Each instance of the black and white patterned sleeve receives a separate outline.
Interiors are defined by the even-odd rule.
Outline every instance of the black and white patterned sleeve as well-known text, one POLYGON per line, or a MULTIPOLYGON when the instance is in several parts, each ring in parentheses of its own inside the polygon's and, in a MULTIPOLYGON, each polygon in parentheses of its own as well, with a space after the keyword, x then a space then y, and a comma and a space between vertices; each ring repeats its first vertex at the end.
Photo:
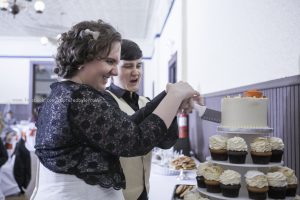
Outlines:
POLYGON ((73 100, 70 105, 69 110, 69 119, 72 125, 72 131, 76 134, 91 146, 100 150, 106 151, 112 154, 125 157, 128 156, 134 156, 143 155, 150 151, 155 146, 162 141, 167 131, 166 125, 164 123, 157 115, 152 114, 147 117, 140 123, 138 125, 132 121, 128 115, 109 103, 101 94, 92 90, 81 89, 74 92, 72 98, 73 100))

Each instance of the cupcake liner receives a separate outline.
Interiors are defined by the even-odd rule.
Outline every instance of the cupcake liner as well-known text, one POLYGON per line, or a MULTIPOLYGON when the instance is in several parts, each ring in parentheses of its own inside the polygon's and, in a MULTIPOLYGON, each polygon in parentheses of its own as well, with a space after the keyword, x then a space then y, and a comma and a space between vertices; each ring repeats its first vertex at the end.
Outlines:
POLYGON ((229 149, 228 153, 229 161, 230 163, 241 164, 245 163, 246 158, 247 154, 247 151, 230 151, 229 149))
POLYGON ((223 196, 228 197, 238 197, 239 195, 239 189, 240 191, 241 185, 240 184, 236 185, 225 185, 221 183, 220 186, 223 196))
POLYGON ((285 187, 275 187, 269 186, 268 196, 269 198, 278 199, 284 199, 286 195, 286 191, 287 189, 286 185, 285 187))
POLYGON ((297 188, 297 184, 292 184, 294 185, 288 185, 286 192, 286 196, 291 197, 295 197, 296 196, 297 188))
POLYGON ((272 155, 270 161, 271 162, 281 162, 282 160, 283 150, 272 150, 272 155))
POLYGON ((217 181, 215 181, 205 180, 205 184, 206 186, 207 192, 216 193, 221 193, 220 183, 217 181))
POLYGON ((251 157, 254 164, 268 164, 270 162, 271 156, 271 152, 251 152, 251 157))
POLYGON ((216 150, 210 149, 211 156, 213 160, 224 161, 228 160, 228 157, 227 150, 216 150))
POLYGON ((248 194, 248 195, 250 199, 263 200, 267 198, 268 187, 267 186, 262 188, 259 188, 247 186, 248 194))
POLYGON ((206 188, 206 183, 205 185, 204 177, 202 176, 196 176, 197 183, 198 187, 202 188, 206 188))
POLYGON ((248 191, 248 195, 250 199, 261 200, 265 200, 267 197, 267 192, 256 192, 248 191))

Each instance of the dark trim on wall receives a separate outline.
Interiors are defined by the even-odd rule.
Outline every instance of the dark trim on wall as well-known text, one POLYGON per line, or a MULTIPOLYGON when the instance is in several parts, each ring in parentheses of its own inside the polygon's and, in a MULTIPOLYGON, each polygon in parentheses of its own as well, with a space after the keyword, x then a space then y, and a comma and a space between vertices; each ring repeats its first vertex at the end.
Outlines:
POLYGON ((172 0, 169 10, 165 19, 162 27, 160 33, 157 33, 155 36, 155 38, 159 38, 163 32, 165 27, 170 15, 171 11, 172 11, 175 0, 172 0))
POLYGON ((236 88, 221 91, 205 94, 202 96, 207 97, 213 97, 222 95, 226 95, 230 93, 240 93, 246 90, 253 89, 257 89, 261 90, 268 89, 283 87, 290 86, 294 85, 299 84, 300 80, 300 75, 294 75, 296 76, 286 77, 278 79, 271 80, 266 82, 253 84, 236 88))

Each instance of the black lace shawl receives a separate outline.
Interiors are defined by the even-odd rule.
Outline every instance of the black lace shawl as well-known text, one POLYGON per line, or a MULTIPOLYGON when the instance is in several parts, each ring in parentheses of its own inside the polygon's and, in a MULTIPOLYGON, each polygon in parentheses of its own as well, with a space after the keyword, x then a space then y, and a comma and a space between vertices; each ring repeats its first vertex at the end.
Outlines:
POLYGON ((171 138, 175 142, 177 135, 177 131, 168 132, 164 122, 156 115, 152 113, 154 107, 147 106, 131 116, 121 111, 113 98, 106 92, 99 92, 88 86, 79 84, 69 81, 64 81, 55 83, 51 85, 51 93, 40 108, 37 122, 36 151, 41 163, 47 168, 56 173, 72 174, 82 179, 88 184, 95 185, 97 184, 106 188, 112 187, 115 189, 125 188, 125 178, 119 161, 119 157, 137 156, 146 154, 155 146, 167 138, 171 138))

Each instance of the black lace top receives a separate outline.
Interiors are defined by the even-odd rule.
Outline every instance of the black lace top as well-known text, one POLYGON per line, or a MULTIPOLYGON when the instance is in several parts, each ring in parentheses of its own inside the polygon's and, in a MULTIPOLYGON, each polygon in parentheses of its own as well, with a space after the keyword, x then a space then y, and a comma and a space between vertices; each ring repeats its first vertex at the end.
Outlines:
POLYGON ((146 154, 155 146, 161 142, 169 134, 170 137, 177 138, 177 132, 167 133, 167 129, 163 121, 157 115, 152 114, 153 108, 146 107, 132 116, 129 116, 118 108, 117 102, 106 92, 99 92, 88 86, 79 84, 69 81, 55 83, 51 85, 52 92, 40 108, 37 122, 36 153, 43 165, 52 171, 57 173, 72 174, 82 179, 88 184, 95 185, 97 184, 106 188, 113 187, 117 189, 125 188, 125 178, 119 160, 119 156, 137 156, 146 154))

